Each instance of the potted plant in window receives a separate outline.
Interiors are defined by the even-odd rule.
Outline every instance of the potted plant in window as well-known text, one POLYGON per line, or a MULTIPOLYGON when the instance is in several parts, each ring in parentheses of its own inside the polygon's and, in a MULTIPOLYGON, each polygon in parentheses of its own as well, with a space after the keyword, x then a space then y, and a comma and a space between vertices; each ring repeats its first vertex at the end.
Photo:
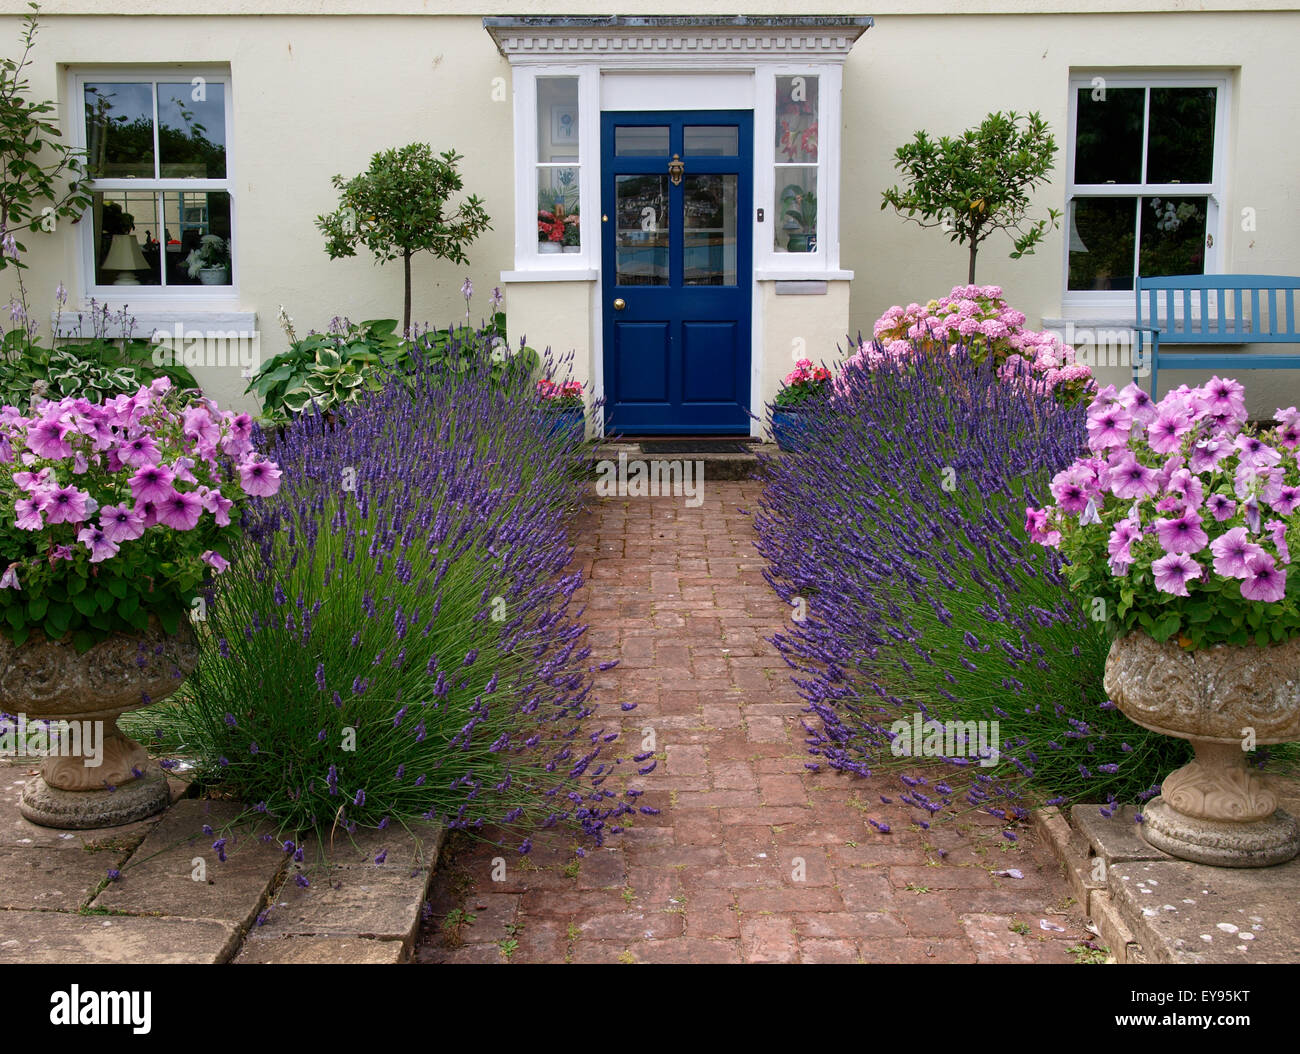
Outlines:
POLYGON ((1300 544, 1300 413, 1293 407, 1277 411, 1278 425, 1265 429, 1249 429, 1242 385, 1216 377, 1200 388, 1180 387, 1156 404, 1134 384, 1118 393, 1109 385, 1090 405, 1087 417, 1089 454, 1056 476, 1050 487, 1057 504, 1027 511, 1027 530, 1034 541, 1061 548, 1071 586, 1114 635, 1105 670, 1104 688, 1121 711, 1143 727, 1192 741, 1195 759, 1164 779, 1160 794, 1143 809, 1142 834, 1149 844, 1177 857, 1217 866, 1254 867, 1289 861, 1300 851, 1300 824, 1281 808, 1274 790, 1246 762, 1255 746, 1300 740, 1300 582, 1290 574, 1291 546, 1300 544))
POLYGON ((116 728, 119 715, 168 697, 197 663, 197 642, 190 618, 205 578, 224 570, 239 529, 240 507, 249 497, 272 495, 278 487, 279 467, 254 453, 250 416, 220 412, 211 401, 173 390, 168 379, 160 378, 147 387, 96 404, 79 397, 37 403, 28 416, 8 406, 0 414, 0 636, 0 710, 28 732, 21 749, 47 753, 38 778, 27 782, 19 808, 34 823, 63 828, 90 828, 128 823, 156 813, 170 801, 166 778, 144 749, 116 728), (59 728, 67 733, 64 749, 48 754, 48 735, 59 728), (46 737, 45 751, 30 746, 32 734, 46 737))
POLYGON ((187 272, 191 278, 197 277, 202 285, 228 285, 230 278, 230 264, 229 243, 218 235, 208 234, 203 236, 198 247, 189 253, 185 262, 187 272))
POLYGON ((585 420, 582 384, 575 380, 557 383, 547 378, 538 379, 536 388, 539 400, 542 425, 549 437, 563 431, 571 434, 576 442, 581 442, 585 436, 585 420))
POLYGON ((814 367, 810 359, 797 360, 794 370, 785 376, 783 386, 777 393, 772 410, 772 432, 779 449, 792 453, 803 449, 810 416, 825 409, 832 372, 824 366, 814 367))
POLYGON ((788 184, 782 191, 781 203, 783 215, 790 223, 790 233, 787 240, 787 252, 810 252, 816 249, 817 199, 814 191, 795 184, 788 184))
POLYGON ((563 252, 571 254, 581 253, 581 244, 579 214, 575 211, 564 218, 564 231, 562 240, 563 252))

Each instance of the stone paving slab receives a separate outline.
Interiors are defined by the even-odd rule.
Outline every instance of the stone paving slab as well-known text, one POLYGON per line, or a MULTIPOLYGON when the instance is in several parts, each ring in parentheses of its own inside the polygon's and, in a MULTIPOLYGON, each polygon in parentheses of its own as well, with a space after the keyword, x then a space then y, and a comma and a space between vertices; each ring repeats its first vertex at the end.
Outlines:
POLYGON ((353 938, 271 937, 254 935, 249 937, 234 960, 235 964, 394 964, 405 961, 406 952, 402 942, 353 938))
POLYGON ((508 852, 505 876, 491 864, 499 848, 462 839, 451 846, 429 892, 431 918, 422 930, 418 962, 1073 962, 1070 950, 1093 938, 1043 838, 1024 828, 1015 844, 1001 837, 1002 822, 977 815, 922 831, 905 808, 879 804, 879 795, 897 796, 894 783, 807 769, 803 704, 790 680, 790 670, 766 639, 786 626, 790 613, 763 579, 750 515, 761 495, 760 481, 717 482, 706 470, 703 505, 689 509, 682 498, 596 500, 574 529, 575 562, 587 581, 575 601, 585 605, 592 647, 620 665, 596 675, 601 717, 639 739, 651 727, 657 736, 658 771, 634 781, 660 815, 639 816, 629 832, 576 861, 571 832, 546 832, 524 858, 508 852), (873 830, 868 818, 893 825, 888 835, 873 830), (616 705, 625 701, 639 704, 625 716, 616 705))
POLYGON ((85 906, 106 878, 108 869, 121 866, 126 852, 88 852, 76 847, 34 851, 25 848, 0 848, 0 910, 76 911, 85 906))
POLYGON ((292 880, 286 881, 267 912, 265 921, 256 931, 258 938, 310 936, 319 937, 362 937, 401 942, 407 948, 411 947, 419 924, 430 876, 428 870, 399 867, 373 867, 366 869, 331 866, 312 867, 306 871, 310 885, 304 888, 292 880))
POLYGON ((226 861, 222 862, 211 845, 241 810, 237 804, 217 801, 185 800, 171 807, 121 868, 120 877, 107 885, 92 903, 92 907, 135 915, 178 916, 224 922, 243 932, 252 923, 286 863, 286 855, 278 846, 263 843, 253 830, 226 833, 226 861), (214 834, 204 834, 204 825, 213 828, 214 834))
POLYGON ((1272 867, 1255 869, 1219 868, 1168 858, 1161 861, 1130 861, 1113 864, 1109 870, 1111 895, 1151 961, 1173 963, 1298 963, 1300 955, 1300 859, 1272 867))
POLYGON ((238 946, 241 933, 229 924, 207 920, 89 915, 39 911, 0 912, 0 964, 81 964, 88 963, 213 964, 227 961, 238 946))

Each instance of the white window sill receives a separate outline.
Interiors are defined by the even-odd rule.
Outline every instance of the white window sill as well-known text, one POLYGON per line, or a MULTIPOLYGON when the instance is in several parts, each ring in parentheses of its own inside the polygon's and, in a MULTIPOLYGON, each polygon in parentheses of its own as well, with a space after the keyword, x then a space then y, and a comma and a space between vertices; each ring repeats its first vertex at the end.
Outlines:
POLYGON ((797 281, 851 281, 856 273, 850 270, 832 269, 757 269, 754 273, 755 280, 776 282, 797 281))
POLYGON ((544 269, 504 271, 500 273, 500 280, 504 283, 563 282, 590 282, 598 280, 598 271, 593 268, 577 267, 579 268, 561 269, 548 268, 544 269))
MULTIPOLYGON (((118 302, 97 300, 98 308, 108 306, 109 314, 104 335, 115 338, 123 336, 122 327, 116 319, 125 303, 128 319, 134 319, 133 337, 149 339, 160 330, 172 335, 178 325, 185 331, 236 331, 251 335, 256 331, 257 313, 240 309, 236 299, 208 299, 197 302, 158 302, 132 304, 129 294, 118 302)), ((77 337, 79 328, 81 337, 89 337, 95 332, 95 324, 91 318, 91 308, 88 302, 80 305, 69 305, 60 314, 51 312, 51 331, 62 337, 77 337)))

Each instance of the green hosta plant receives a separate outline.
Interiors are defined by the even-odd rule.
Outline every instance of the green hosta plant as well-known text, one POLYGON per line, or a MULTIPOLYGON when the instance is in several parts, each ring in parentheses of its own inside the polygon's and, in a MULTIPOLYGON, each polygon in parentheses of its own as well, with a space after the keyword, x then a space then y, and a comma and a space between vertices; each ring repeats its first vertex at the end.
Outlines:
POLYGON ((327 333, 311 333, 297 340, 290 320, 281 311, 281 319, 291 340, 290 349, 266 361, 249 383, 247 391, 261 397, 266 418, 279 423, 313 405, 324 411, 355 403, 363 393, 379 390, 388 371, 396 366, 404 350, 404 343, 396 334, 397 321, 389 319, 352 323, 336 317, 327 333))

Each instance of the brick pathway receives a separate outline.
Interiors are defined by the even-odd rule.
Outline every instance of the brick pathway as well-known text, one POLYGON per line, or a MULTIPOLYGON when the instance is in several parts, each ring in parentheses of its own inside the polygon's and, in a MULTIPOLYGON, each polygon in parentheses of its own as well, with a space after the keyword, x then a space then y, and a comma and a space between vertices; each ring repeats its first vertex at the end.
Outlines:
POLYGON ((1049 852, 1025 830, 1015 846, 1002 838, 997 821, 919 830, 901 808, 880 807, 878 793, 896 793, 894 785, 805 769, 801 705, 782 660, 767 640, 788 614, 761 576, 750 517, 762 487, 756 482, 706 483, 704 505, 689 509, 683 498, 597 500, 577 527, 578 560, 590 579, 584 593, 594 654, 621 659, 598 683, 603 710, 618 713, 617 702, 635 701, 624 735, 654 733, 660 767, 641 782, 661 816, 638 817, 635 829, 575 862, 571 835, 539 839, 527 859, 508 854, 505 881, 492 881, 494 850, 476 841, 454 841, 438 872, 418 958, 434 962, 574 961, 867 962, 1075 961, 1070 949, 1090 937, 1049 852), (458 910, 475 917, 470 924, 446 925, 447 915, 458 910), (866 818, 891 822, 894 834, 877 834, 866 818), (1021 872, 1022 880, 993 875, 1009 868, 1021 872))

